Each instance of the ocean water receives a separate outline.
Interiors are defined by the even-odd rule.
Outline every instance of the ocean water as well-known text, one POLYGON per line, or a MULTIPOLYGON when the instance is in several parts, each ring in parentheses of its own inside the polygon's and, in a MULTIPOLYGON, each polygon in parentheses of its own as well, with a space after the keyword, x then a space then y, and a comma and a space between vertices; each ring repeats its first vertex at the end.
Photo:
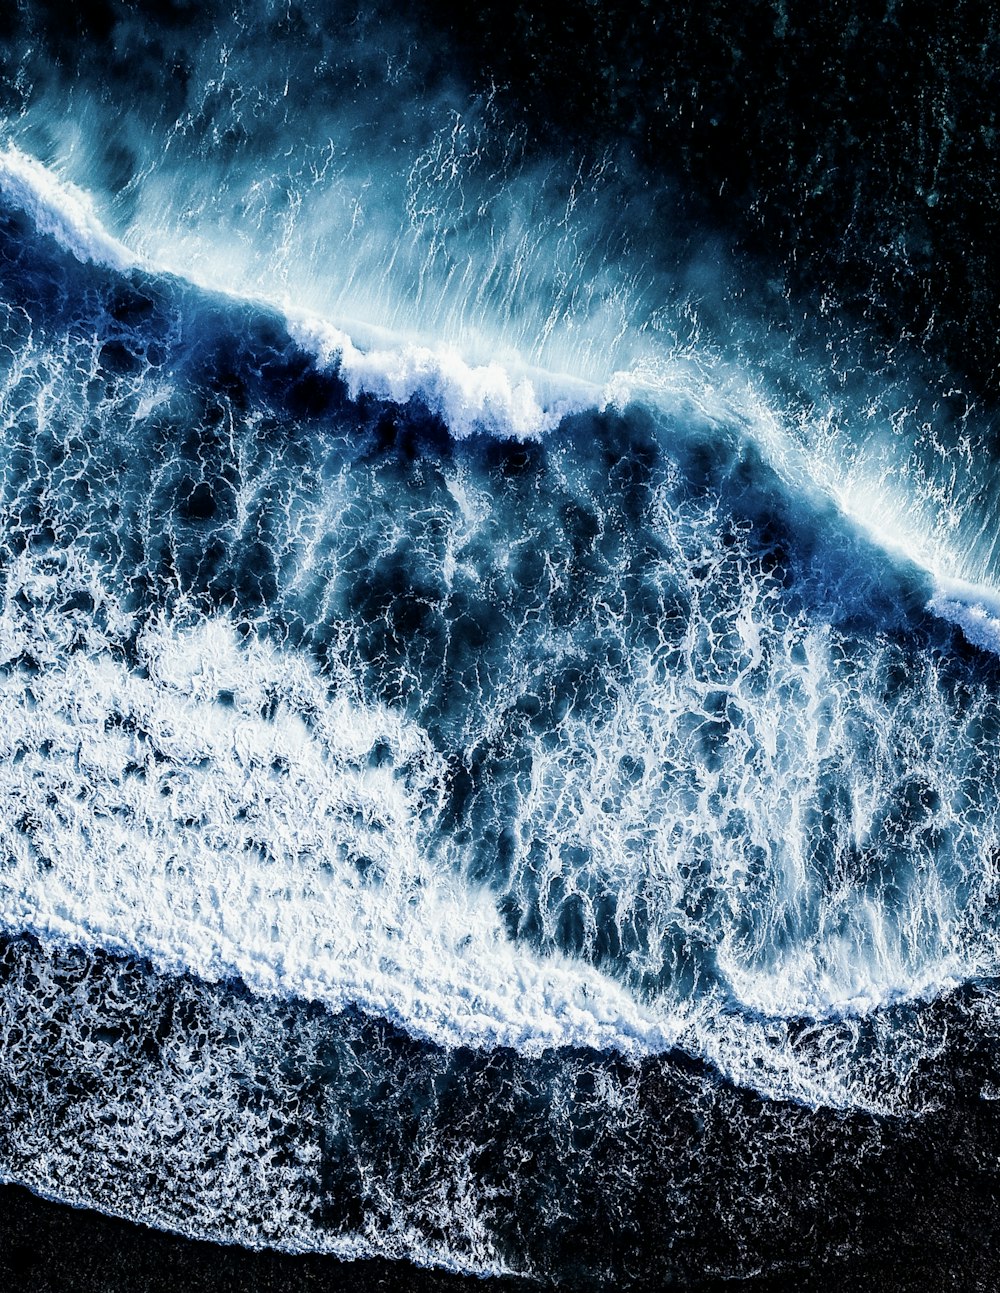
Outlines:
MULTIPOLYGON (((711 253, 670 229, 670 189, 647 190, 611 156, 540 159, 497 92, 464 92, 400 18, 263 4, 153 24, 117 13, 111 56, 65 60, 29 26, 5 42, 5 114, 0 122, 0 856, 1 1175, 48 1197, 224 1243, 597 1283, 671 1270, 713 1209, 760 1218, 793 1157, 824 1128, 844 1173, 878 1153, 887 1127, 921 1126, 954 1092, 953 1032, 994 1038, 1000 955, 1000 622, 991 429, 970 402, 946 401, 904 361, 862 372, 857 353, 801 344, 744 305, 718 326, 711 253), (725 1190, 707 1183, 711 1158, 727 1157, 725 1190)), ((760 1268, 735 1245, 716 1262, 730 1276, 760 1268)))

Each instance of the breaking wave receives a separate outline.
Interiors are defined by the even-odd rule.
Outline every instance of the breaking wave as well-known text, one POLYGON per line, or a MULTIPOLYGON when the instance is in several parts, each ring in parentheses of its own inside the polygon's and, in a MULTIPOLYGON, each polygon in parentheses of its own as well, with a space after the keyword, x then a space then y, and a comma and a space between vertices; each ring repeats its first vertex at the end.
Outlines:
MULTIPOLYGON (((926 1069, 947 1046, 947 1022, 922 1006, 999 974, 1000 603, 991 591, 992 551, 972 487, 943 488, 938 453, 899 428, 864 440, 811 399, 780 411, 734 361, 652 324, 608 326, 650 288, 646 281, 581 299, 592 262, 565 214, 503 275, 504 239, 467 328, 455 254, 437 279, 413 247, 397 249, 401 278, 444 300, 426 337, 394 307, 357 324, 353 269, 339 303, 271 286, 247 248, 240 273, 148 223, 165 181, 139 171, 121 191, 140 216, 104 225, 89 195, 10 141, 0 155, 0 508, 0 923, 5 931, 0 1006, 15 1103, 1 1171, 41 1191, 191 1233, 256 1245, 407 1257, 473 1271, 536 1271, 545 1235, 506 1218, 497 1200, 512 1180, 527 1200, 535 1152, 554 1198, 583 1200, 594 1164, 610 1217, 635 1167, 624 1148, 649 1132, 646 1084, 666 1081, 665 1054, 693 1056, 683 1107, 714 1108, 725 1082, 787 1106, 893 1116, 927 1111, 926 1069), (514 313, 521 275, 537 285, 549 245, 576 255, 542 324, 514 313), (501 328, 531 342, 490 357, 486 317, 502 302, 501 328), (27 1016, 49 1039, 36 1055, 19 1040, 27 1016), (80 1088, 74 1101, 45 1105, 59 1083, 80 1088), (413 1143, 378 1144, 399 1123, 413 1143)), ((458 127, 416 162, 439 178, 474 155, 458 127)), ((194 116, 171 128, 180 149, 194 116)))
POLYGON ((6 445, 9 526, 5 622, 8 861, 3 920, 50 940, 150 957, 158 967, 370 1012, 442 1045, 591 1046, 638 1056, 681 1044, 778 1096, 851 1103, 849 1076, 771 1069, 745 1020, 831 1019, 938 992, 994 969, 992 919, 997 819, 963 810, 997 775, 983 742, 967 735, 997 721, 988 691, 964 681, 970 667, 920 615, 933 586, 875 547, 830 505, 792 492, 745 435, 745 425, 633 406, 635 411, 549 410, 550 436, 537 450, 476 439, 475 431, 525 432, 510 412, 535 396, 493 368, 446 367, 429 349, 359 352, 346 334, 268 319, 254 302, 225 302, 210 357, 197 312, 217 311, 212 297, 127 263, 81 196, 48 182, 37 164, 11 153, 39 231, 103 270, 100 311, 116 339, 95 333, 90 295, 65 283, 11 365, 6 407, 36 413, 6 445), (285 377, 310 385, 317 408, 289 420, 285 377), (231 347, 229 381, 242 389, 218 401, 210 393, 231 347), (435 440, 439 419, 459 440, 435 440), (293 358, 293 339, 317 358, 293 358))

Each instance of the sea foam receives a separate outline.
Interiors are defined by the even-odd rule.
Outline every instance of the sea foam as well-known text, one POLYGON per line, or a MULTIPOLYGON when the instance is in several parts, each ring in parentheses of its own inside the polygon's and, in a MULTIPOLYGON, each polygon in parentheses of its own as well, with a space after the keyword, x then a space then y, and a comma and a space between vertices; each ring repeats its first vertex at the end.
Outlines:
MULTIPOLYGON (((441 755, 418 725, 317 673, 302 655, 260 643, 241 648, 227 619, 147 626, 137 640, 141 669, 126 666, 125 629, 113 639, 55 612, 71 595, 52 575, 27 569, 12 577, 3 624, 12 683, 5 693, 5 825, 11 858, 2 885, 4 924, 48 940, 148 957, 161 970, 216 979, 239 977, 255 991, 381 1014, 417 1036, 447 1046, 509 1046, 531 1054, 551 1046, 612 1049, 636 1059, 677 1044, 710 1058, 737 1080, 808 1103, 864 1104, 869 1098, 851 1077, 850 1046, 834 1062, 800 1061, 786 1044, 789 1018, 807 1015, 820 1025, 932 993, 991 967, 978 932, 940 894, 937 873, 916 878, 904 898, 915 929, 932 929, 934 946, 925 956, 892 910, 868 912, 865 893, 821 895, 804 884, 814 799, 831 768, 829 705, 844 702, 837 739, 853 752, 858 738, 847 729, 857 701, 839 693, 833 649, 824 636, 761 620, 757 589, 747 583, 734 625, 746 694, 730 679, 734 702, 751 716, 720 749, 735 763, 726 811, 761 825, 761 838, 775 847, 773 891, 750 892, 737 837, 719 851, 720 878, 732 887, 732 921, 713 933, 715 979, 684 998, 646 996, 582 958, 512 937, 490 888, 472 883, 434 831, 446 773, 441 755), (774 827, 787 808, 780 797, 762 804, 739 753, 742 741, 797 814, 796 830, 774 827), (807 939, 792 949, 770 948, 767 897, 807 939), (760 693, 761 633, 781 648, 769 651, 775 691, 760 693), (34 660, 38 674, 20 670, 19 658, 34 660)), ((551 397, 495 365, 472 368, 452 352, 393 345, 374 333, 365 352, 345 333, 301 314, 290 322, 297 341, 343 372, 351 390, 394 400, 421 399, 463 435, 478 428, 527 436, 594 396, 591 390, 551 397)), ((615 833, 589 810, 622 781, 617 757, 647 742, 650 785, 680 750, 697 765, 698 747, 682 734, 718 730, 707 708, 716 690, 694 670, 624 707, 619 732, 587 728, 568 749, 535 750, 532 788, 563 813, 578 800, 586 809, 570 826, 610 878, 646 857, 603 848, 615 833)), ((84 197, 22 154, 7 151, 6 189, 75 257, 121 266, 135 263, 101 229, 84 197)), ((715 838, 722 782, 717 768, 691 808, 680 780, 661 787, 642 811, 643 831, 662 830, 656 886, 669 919, 687 921, 678 838, 696 849, 715 838)), ((722 414, 677 372, 665 386, 680 412, 697 411, 702 436, 722 414)), ((696 528, 678 564, 705 562, 705 538, 696 528)), ((875 824, 883 805, 856 781, 856 799, 875 824)), ((663 536, 681 533, 664 497, 663 536)), ((893 731, 896 718, 873 709, 873 722, 893 731)), ((106 590, 94 595, 106 614, 115 598, 106 590)), ((628 384, 617 384, 614 402, 626 402, 628 384)), ((629 887, 643 908, 635 873, 629 887)))
MULTIPOLYGON (((228 623, 210 620, 182 633, 163 628, 141 638, 144 679, 106 655, 74 654, 4 692, 1 778, 8 864, 0 881, 0 923, 61 943, 145 955, 162 970, 213 980, 237 976, 258 992, 318 1000, 336 1012, 351 1006, 395 1021, 412 1035, 445 1045, 512 1046, 532 1054, 552 1045, 609 1048, 636 1055, 664 1048, 676 1039, 668 1027, 611 978, 559 955, 541 957, 507 939, 491 896, 462 883, 437 864, 421 818, 433 812, 442 769, 420 733, 391 713, 333 697, 304 660, 261 645, 240 651, 228 623)), ((4 655, 26 646, 8 617, 3 623, 4 655)), ((47 644, 32 638, 33 659, 45 660, 47 644)), ((29 595, 43 600, 49 590, 36 582, 29 595)))
POLYGON ((934 594, 927 607, 937 615, 956 624, 969 642, 983 650, 1000 655, 1000 594, 991 588, 960 580, 939 577, 935 582, 934 594))
MULTIPOLYGON (((415 397, 443 418, 452 434, 460 438, 477 431, 518 438, 534 438, 555 428, 569 414, 607 402, 600 386, 577 378, 525 370, 521 373, 497 362, 479 365, 468 363, 453 345, 420 345, 386 331, 359 325, 357 331, 371 338, 364 348, 343 327, 291 307, 286 307, 290 336, 324 365, 335 365, 353 397, 364 393, 402 405, 415 397)), ((0 196, 26 213, 40 233, 54 237, 61 247, 82 262, 98 264, 120 273, 139 267, 156 272, 174 272, 170 265, 156 265, 140 257, 106 230, 91 196, 12 144, 0 151, 0 196)), ((191 281, 210 290, 219 290, 217 283, 200 283, 196 274, 191 281)), ((281 302, 262 300, 260 304, 281 310, 281 302)))
POLYGON ((675 1047, 701 1055, 734 1080, 783 1099, 888 1112, 898 1108, 908 1072, 893 1069, 892 1050, 870 1049, 851 1014, 942 987, 947 968, 926 957, 910 981, 885 979, 895 958, 891 947, 876 948, 871 965, 833 965, 823 946, 802 947, 793 975, 780 963, 754 973, 736 957, 738 932, 718 952, 731 985, 645 1000, 583 959, 509 938, 492 891, 475 884, 438 845, 445 767, 419 725, 322 677, 304 656, 255 639, 241 643, 226 617, 172 625, 164 619, 139 633, 135 664, 126 665, 118 641, 131 621, 94 579, 88 584, 111 634, 78 612, 61 613, 84 572, 43 573, 22 562, 0 623, 0 652, 9 677, 0 701, 0 925, 33 934, 47 947, 101 949, 147 960, 158 972, 214 982, 238 978, 259 997, 314 1001, 337 1013, 351 1008, 394 1022, 411 1036, 444 1047, 511 1048, 528 1057, 565 1047, 614 1051, 634 1062, 675 1047), (793 1043, 790 1024, 818 1009, 809 1050, 793 1043))
POLYGON ((92 197, 79 187, 59 177, 43 164, 14 145, 8 145, 0 151, 0 193, 6 201, 26 213, 40 233, 51 236, 66 250, 80 261, 98 264, 123 273, 141 264, 141 259, 107 231, 98 214, 92 197))

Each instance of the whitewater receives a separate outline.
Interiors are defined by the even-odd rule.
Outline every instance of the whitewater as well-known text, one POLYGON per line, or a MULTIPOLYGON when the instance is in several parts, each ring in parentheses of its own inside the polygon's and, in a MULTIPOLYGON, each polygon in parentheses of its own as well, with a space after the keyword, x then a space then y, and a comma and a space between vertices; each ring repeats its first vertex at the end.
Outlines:
MULTIPOLYGON (((447 1045, 514 1046, 529 1054, 548 1046, 611 1047, 633 1057, 684 1044, 721 1062, 732 1076, 762 1061, 745 1053, 754 1025, 742 1024, 733 1043, 729 993, 756 1018, 820 1018, 869 1010, 891 1001, 942 992, 993 967, 992 948, 969 946, 937 876, 911 896, 907 919, 939 931, 935 952, 915 960, 898 925, 863 901, 857 930, 780 953, 767 967, 747 965, 726 934, 718 948, 728 993, 710 986, 702 1001, 647 1002, 554 945, 540 958, 510 941, 489 889, 453 884, 463 865, 439 856, 421 836, 436 829, 447 771, 426 732, 389 709, 351 704, 349 682, 336 692, 299 657, 264 642, 241 647, 230 622, 216 618, 176 629, 166 620, 135 639, 142 677, 122 665, 123 644, 107 633, 93 654, 64 656, 69 626, 55 613, 67 579, 84 582, 94 604, 116 605, 97 573, 60 561, 58 573, 39 573, 24 557, 9 570, 3 633, 5 659, 47 661, 44 673, 8 687, 4 700, 6 757, 8 821, 41 820, 46 832, 30 845, 14 831, 4 886, 4 923, 51 940, 148 956, 166 973, 190 971, 210 980, 236 976, 253 987, 385 1016, 421 1038, 447 1045), (196 838, 174 837, 179 820, 199 822, 196 838), (375 747, 393 751, 385 766, 371 766, 375 747), (46 765, 22 757, 41 746, 46 765)), ((653 406, 746 431, 751 415, 720 404, 709 414, 697 385, 678 400, 676 386, 617 373, 602 388, 567 379, 555 398, 540 399, 529 377, 512 378, 500 365, 469 366, 452 350, 388 340, 361 351, 345 331, 300 313, 287 324, 290 338, 335 372, 355 401, 362 393, 403 405, 415 399, 460 439, 479 433, 521 438, 552 432, 572 414, 626 405, 642 389, 653 406)), ((103 229, 90 198, 14 147, 0 161, 0 193, 77 259, 121 273, 156 271, 103 229)), ((821 628, 801 631, 786 668, 802 693, 799 735, 818 762, 835 736, 829 634, 821 628)), ((992 644, 995 623, 984 591, 946 580, 933 587, 929 608, 958 622, 976 645, 992 644)), ((743 587, 733 627, 741 661, 730 693, 741 705, 739 674, 751 675, 763 657, 760 588, 743 587)), ((602 729, 626 758, 665 758, 643 718, 620 708, 602 729)), ((802 1099, 848 1099, 840 1082, 808 1073, 789 1078, 784 1058, 773 1088, 802 1099)), ((758 738, 773 759, 788 734, 761 713, 758 738)), ((475 526, 476 498, 449 480, 463 529, 475 526)), ((658 695, 662 724, 677 725, 676 695, 658 695)), ((588 770, 591 794, 613 774, 599 763, 588 770)), ((790 887, 805 880, 805 861, 785 861, 790 887)), ((545 752, 538 751, 531 794, 547 776, 545 752)), ((118 606, 111 617, 123 637, 133 625, 118 606)), ((765 450, 774 437, 772 415, 758 435, 765 450)), ((703 698, 722 680, 691 680, 703 698)), ((600 826, 579 821, 566 826, 585 837, 600 826)), ((142 396, 147 414, 167 395, 142 396)), ((733 884, 747 865, 729 858, 733 884)), ((784 805, 793 823, 800 810, 793 800, 784 805)))
MULTIPOLYGON (((925 1111, 919 1077, 948 1034, 920 1006, 998 976, 999 600, 938 479, 877 472, 899 449, 850 456, 832 418, 807 426, 773 404, 733 358, 618 332, 604 364, 560 344, 558 325, 526 362, 397 329, 388 315, 360 324, 193 262, 152 230, 141 250, 110 233, 89 194, 11 143, 0 154, 4 261, 0 460, 3 483, 0 736, 0 922, 6 932, 2 1024, 12 1039, 25 1012, 48 1019, 59 1038, 45 1060, 11 1041, 21 1145, 8 1145, 4 1175, 47 1194, 134 1217, 129 1180, 156 1165, 142 1219, 190 1234, 300 1250, 403 1256, 474 1272, 533 1271, 532 1242, 501 1238, 497 1197, 476 1180, 477 1135, 422 1114, 417 1149, 395 1176, 356 1113, 371 1098, 385 1127, 471 1078, 517 1130, 542 1117, 551 1138, 581 1137, 571 1089, 583 1082, 622 1144, 647 1124, 640 1080, 653 1060, 680 1050, 735 1085, 787 1104, 896 1117, 925 1111), (83 1086, 63 1143, 46 1143, 47 1063, 83 1086), (330 1162, 355 1162, 341 1220, 324 1221, 330 1162), (200 1160, 191 1142, 228 1142, 228 1165, 200 1160), (512 1094, 535 1084, 549 1113, 528 1115, 512 1094), (164 1021, 155 1049, 139 1047, 144 1014, 164 1021), (101 1179, 107 1154, 124 1165, 119 1179, 101 1179)), ((590 1171, 584 1150, 567 1156, 567 1174, 590 1171)))

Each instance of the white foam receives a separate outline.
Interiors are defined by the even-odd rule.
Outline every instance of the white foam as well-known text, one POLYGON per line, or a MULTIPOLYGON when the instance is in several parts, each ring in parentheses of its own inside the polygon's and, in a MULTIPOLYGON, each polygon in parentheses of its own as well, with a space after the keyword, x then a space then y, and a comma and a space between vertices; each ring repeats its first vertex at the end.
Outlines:
POLYGON ((111 235, 102 224, 90 195, 72 183, 58 177, 40 162, 13 145, 8 145, 0 151, 0 192, 7 201, 20 208, 28 215, 40 233, 54 237, 58 243, 80 261, 98 264, 119 272, 124 272, 139 265, 142 261, 122 243, 111 235))
MULTIPOLYGON (((413 1036, 444 1046, 511 1047, 528 1056, 563 1045, 614 1050, 633 1060, 677 1046, 712 1060, 729 1076, 775 1096, 842 1107, 893 1108, 899 1083, 887 1051, 859 1060, 837 1016, 942 987, 944 970, 970 973, 971 959, 947 968, 929 951, 915 962, 903 926, 912 917, 945 952, 942 931, 959 926, 953 913, 932 911, 934 884, 915 886, 909 917, 883 912, 849 944, 818 928, 788 957, 748 955, 738 931, 748 894, 725 866, 739 867, 739 840, 719 855, 719 881, 733 890, 733 925, 717 947, 727 986, 707 984, 642 999, 585 960, 510 941, 493 894, 473 884, 439 824, 445 794, 443 762, 419 727, 390 710, 359 701, 346 678, 331 686, 302 655, 254 640, 242 645, 227 619, 151 627, 139 638, 140 670, 125 666, 117 643, 131 623, 87 569, 22 562, 12 569, 0 625, 0 663, 31 657, 38 671, 13 670, 0 696, 0 925, 36 935, 45 945, 96 947, 148 959, 159 971, 215 981, 238 976, 257 995, 302 998, 390 1019, 413 1036), (809 1014, 826 1040, 802 1055, 789 1042, 787 1019, 809 1014), (102 609, 103 631, 88 611, 59 611, 82 582, 102 609)), ((678 827, 695 836, 705 828, 639 787, 617 823, 592 809, 608 795, 621 750, 642 753, 654 790, 686 705, 660 699, 621 714, 621 731, 566 724, 570 750, 534 752, 533 803, 521 805, 555 859, 565 842, 588 845, 625 905, 641 884, 649 902, 653 946, 659 921, 675 924, 684 898, 673 870, 678 827), (634 850, 634 812, 657 844, 656 885, 643 884, 634 850), (652 730, 642 715, 660 713, 652 730)), ((772 900, 794 920, 802 897, 791 887, 772 900)), ((769 812, 796 801, 793 784, 784 800, 760 806, 765 835, 769 812)), ((813 702, 804 695, 800 743, 808 743, 813 702)), ((809 768, 799 789, 808 802, 809 768)))
POLYGON ((516 374, 500 364, 470 365, 452 345, 419 345, 383 334, 383 343, 362 351, 347 333, 320 318, 293 311, 288 314, 289 332, 301 347, 315 354, 323 365, 336 364, 354 399, 362 392, 402 405, 417 396, 444 420, 451 434, 460 439, 478 431, 523 439, 536 438, 555 428, 567 415, 605 403, 602 387, 566 376, 516 374))
MULTIPOLYGON (((207 980, 238 976, 257 992, 318 1000, 337 1012, 351 1005, 396 1022, 412 1035, 446 1045, 511 1046, 528 1053, 566 1044, 644 1054, 675 1042, 669 1027, 613 980, 562 955, 540 956, 508 940, 490 896, 463 883, 436 863, 422 818, 435 807, 442 773, 422 734, 392 714, 332 696, 303 660, 259 645, 240 652, 229 623, 215 620, 186 632, 149 632, 140 647, 149 678, 140 678, 104 654, 76 653, 59 662, 59 645, 51 645, 45 674, 6 688, 0 701, 4 729, 0 739, 0 819, 8 865, 0 879, 0 923, 57 942, 145 955, 164 972, 192 972, 207 980), (368 754, 381 742, 392 751, 392 766, 367 766, 368 754), (274 721, 260 716, 270 702, 279 706, 274 721), (217 700, 220 690, 235 696, 233 709, 217 700)), ((7 617, 2 623, 5 657, 24 642, 7 617)), ((31 648, 44 660, 47 647, 35 640, 31 648)))
POLYGON ((992 589, 965 581, 939 577, 935 582, 935 592, 927 606, 933 613, 956 624, 970 643, 984 650, 1000 655, 1000 594, 992 589))

